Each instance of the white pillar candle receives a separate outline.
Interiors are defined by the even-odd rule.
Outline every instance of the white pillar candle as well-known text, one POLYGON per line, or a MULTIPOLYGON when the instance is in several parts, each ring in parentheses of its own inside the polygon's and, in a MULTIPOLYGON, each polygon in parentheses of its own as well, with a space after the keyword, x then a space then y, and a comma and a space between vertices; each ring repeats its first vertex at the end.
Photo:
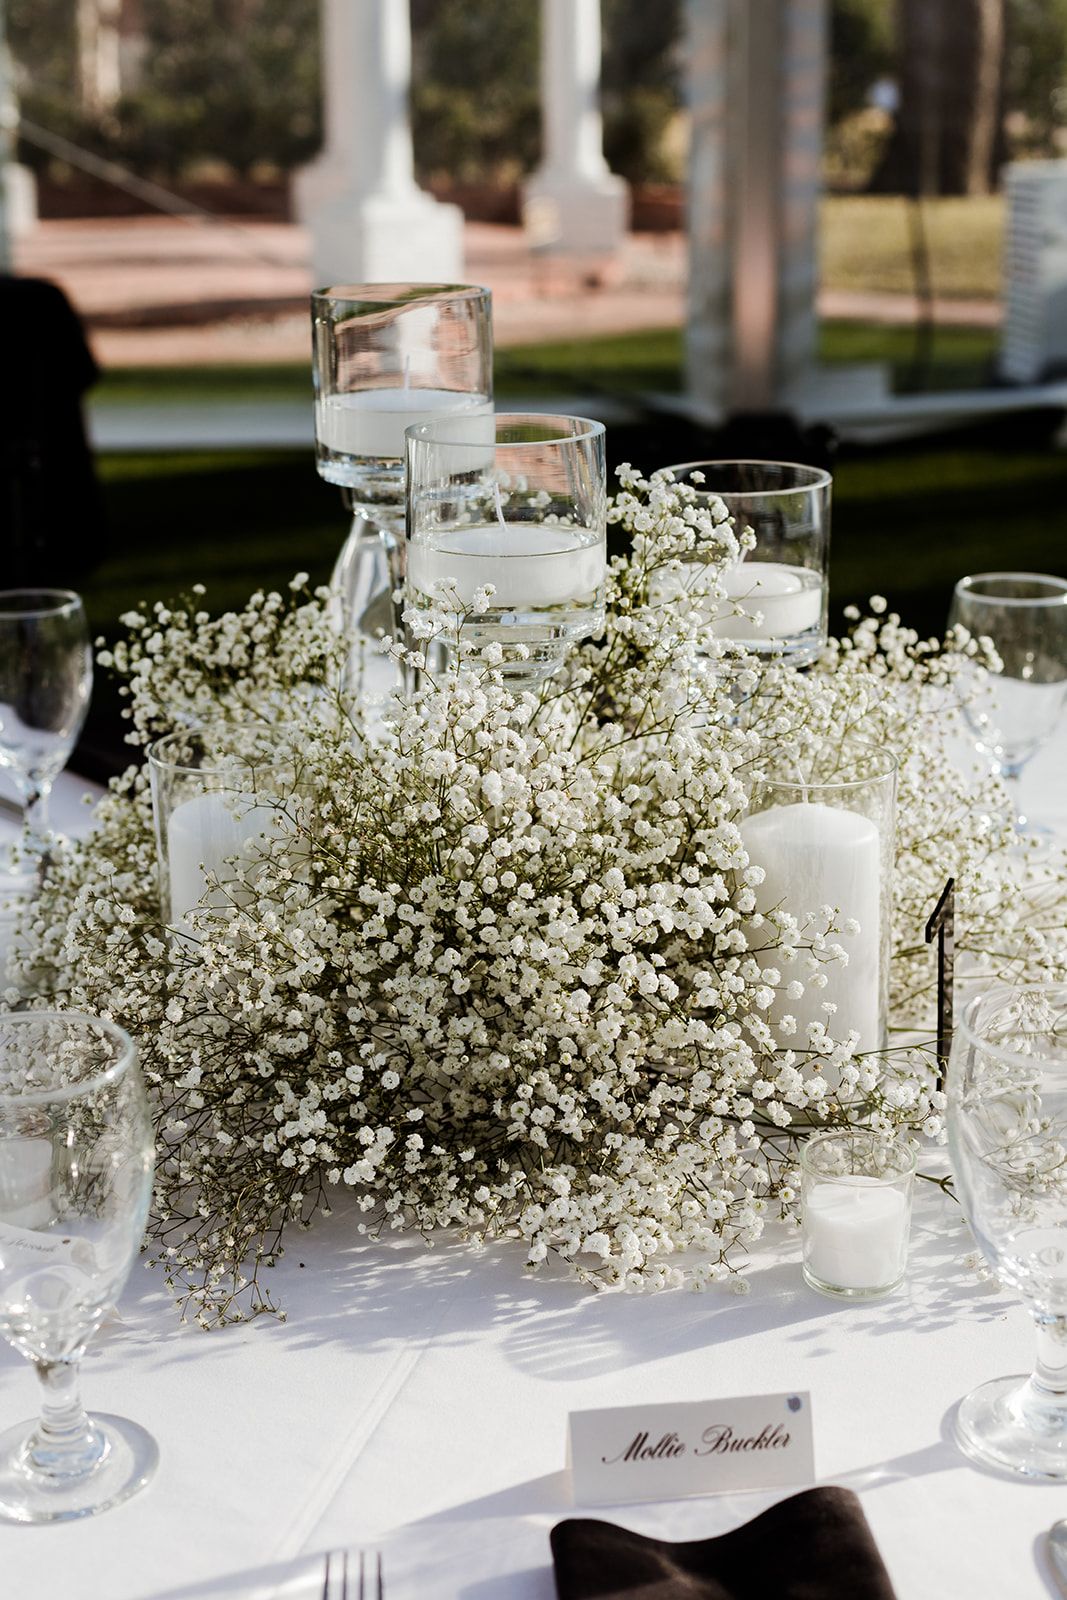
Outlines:
MULTIPOLYGON (((815 802, 775 806, 743 819, 740 831, 750 861, 764 869, 764 882, 755 890, 757 911, 765 914, 779 907, 804 922, 827 904, 838 911, 838 926, 854 918, 860 931, 852 936, 842 932, 832 938, 848 952, 848 965, 827 959, 818 969, 828 978, 825 988, 812 987, 804 973, 783 964, 774 949, 759 957, 763 965, 777 967, 785 982, 793 970, 805 985, 805 994, 797 1001, 780 992, 767 1018, 773 1028, 784 1014, 796 1017, 797 1034, 777 1037, 783 1047, 805 1048, 809 1021, 822 1020, 833 1037, 842 1038, 851 1030, 858 1032, 861 1052, 881 1048, 880 987, 881 950, 880 839, 876 824, 856 812, 815 802), (827 1000, 838 1008, 832 1017, 821 1009, 827 1000)), ((764 932, 754 929, 753 944, 763 944, 764 932)))
POLYGON ((490 603, 492 610, 544 607, 589 600, 606 580, 606 548, 603 539, 588 530, 547 523, 502 524, 498 522, 450 529, 434 535, 432 544, 419 539, 408 542, 407 583, 410 590, 434 598, 439 583, 456 592, 462 606, 471 607, 477 588, 492 584, 495 591, 490 603))
POLYGON ((804 1259, 808 1274, 830 1287, 855 1290, 877 1290, 892 1286, 903 1274, 907 1241, 908 1201, 904 1192, 871 1176, 855 1175, 842 1180, 815 1184, 806 1195, 803 1211, 804 1259))
MULTIPOLYGON (((316 401, 316 434, 321 445, 339 454, 361 458, 400 460, 405 456, 405 428, 452 413, 470 423, 471 419, 485 419, 484 436, 476 429, 471 444, 491 448, 494 438, 493 407, 486 395, 404 386, 396 388, 370 388, 325 396, 316 401)), ((463 463, 458 470, 475 470, 488 463, 487 450, 472 448, 469 468, 463 463)))
POLYGON ((52 1145, 48 1139, 18 1136, 0 1140, 0 1221, 17 1228, 34 1229, 47 1226, 53 1215, 51 1196, 52 1145))
POLYGON ((226 861, 246 856, 256 840, 277 836, 282 818, 273 806, 258 805, 251 795, 211 792, 196 795, 174 807, 167 824, 167 845, 172 923, 184 934, 194 934, 187 915, 200 903, 222 909, 233 903, 234 892, 220 887, 207 892, 207 873, 225 880, 233 875, 225 866, 226 861))

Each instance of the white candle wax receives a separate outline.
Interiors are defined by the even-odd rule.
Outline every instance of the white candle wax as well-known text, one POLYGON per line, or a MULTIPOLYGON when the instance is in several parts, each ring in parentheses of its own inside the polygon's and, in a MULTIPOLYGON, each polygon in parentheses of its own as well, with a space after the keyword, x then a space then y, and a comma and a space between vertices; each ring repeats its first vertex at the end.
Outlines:
MULTIPOLYGON (((819 965, 828 982, 823 989, 806 984, 804 996, 794 1001, 780 991, 767 1017, 772 1027, 786 1014, 796 1017, 797 1034, 777 1036, 782 1047, 805 1048, 809 1021, 822 1020, 833 1037, 843 1038, 850 1029, 859 1033, 859 1050, 881 1049, 880 1006, 881 917, 879 832, 874 823, 856 812, 819 803, 800 803, 772 807, 742 820, 741 833, 750 861, 764 869, 764 882, 755 890, 758 911, 765 914, 778 906, 798 918, 817 917, 824 904, 839 910, 838 926, 851 918, 859 923, 859 932, 851 937, 843 932, 831 938, 848 952, 848 964, 828 960, 819 965), (829 1000, 838 1008, 832 1018, 820 1008, 829 1000)), ((778 968, 786 979, 793 968, 783 966, 773 949, 761 957, 762 964, 778 968)), ((754 930, 753 944, 764 943, 763 930, 754 930)))
POLYGON ((817 1183, 806 1194, 803 1210, 804 1258, 809 1274, 830 1287, 856 1290, 885 1288, 895 1283, 903 1273, 907 1238, 908 1206, 905 1193, 872 1177, 857 1174, 841 1181, 817 1183))
POLYGON ((186 934, 194 933, 187 914, 201 902, 220 909, 233 903, 233 891, 221 888, 207 892, 207 872, 225 880, 233 875, 224 864, 232 858, 246 856, 256 840, 278 834, 280 819, 276 808, 256 804, 252 796, 212 792, 198 794, 176 806, 168 819, 167 842, 172 923, 186 934))
POLYGON ((812 569, 775 562, 748 561, 724 570, 719 580, 728 598, 722 599, 701 596, 701 585, 707 581, 708 569, 700 563, 685 563, 679 572, 662 574, 653 580, 652 599, 666 602, 687 593, 693 598, 702 617, 714 625, 716 634, 724 639, 757 645, 792 638, 819 629, 822 614, 824 578, 812 569))
POLYGON ((33 1229, 46 1226, 52 1219, 51 1189, 52 1145, 48 1139, 17 1136, 0 1141, 0 1221, 15 1227, 33 1229))
POLYGON ((495 435, 492 404, 486 395, 422 388, 405 387, 365 389, 330 395, 316 401, 316 434, 321 445, 339 454, 371 459, 402 460, 405 453, 405 428, 451 413, 473 425, 462 430, 465 444, 470 434, 472 462, 451 463, 452 470, 475 470, 488 463, 495 435))
POLYGON ((587 600, 605 583, 606 549, 603 539, 585 529, 545 523, 486 524, 455 528, 436 534, 432 543, 410 540, 407 549, 407 581, 409 589, 429 597, 436 595, 438 584, 446 584, 449 595, 454 589, 462 606, 471 607, 476 589, 492 583, 495 592, 489 604, 492 610, 546 607, 587 600))
POLYGON ((728 569, 723 576, 723 585, 729 598, 712 606, 710 616, 720 637, 741 642, 755 642, 790 638, 818 628, 822 614, 823 580, 819 573, 807 568, 773 562, 749 561, 728 569), (758 622, 752 613, 759 613, 758 622))

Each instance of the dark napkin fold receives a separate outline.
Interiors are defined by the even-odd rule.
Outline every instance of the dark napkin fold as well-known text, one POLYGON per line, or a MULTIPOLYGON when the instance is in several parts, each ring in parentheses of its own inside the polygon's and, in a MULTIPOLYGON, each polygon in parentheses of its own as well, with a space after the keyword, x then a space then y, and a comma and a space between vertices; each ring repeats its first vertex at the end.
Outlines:
POLYGON ((596 1519, 573 1519, 560 1523, 550 1533, 559 1600, 711 1600, 895 1600, 894 1592, 857 1496, 840 1487, 822 1487, 805 1491, 778 1503, 749 1522, 718 1537, 675 1543, 653 1539, 596 1519))

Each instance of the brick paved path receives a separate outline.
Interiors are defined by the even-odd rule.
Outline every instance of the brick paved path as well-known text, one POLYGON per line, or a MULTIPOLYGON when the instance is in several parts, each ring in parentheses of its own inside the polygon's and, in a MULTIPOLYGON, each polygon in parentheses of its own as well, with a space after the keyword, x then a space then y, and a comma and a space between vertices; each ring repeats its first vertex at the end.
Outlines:
MULTIPOLYGON (((60 282, 84 318, 103 366, 296 361, 308 355, 307 297, 312 287, 305 230, 293 224, 227 219, 213 225, 161 217, 45 221, 19 244, 15 270, 60 282)), ((601 262, 577 261, 562 266, 531 255, 518 228, 484 224, 467 224, 465 279, 493 289, 495 332, 500 346, 560 337, 679 325, 684 316, 684 239, 679 235, 631 235, 622 258, 606 275, 601 262)))
MULTIPOLYGON (((307 297, 312 287, 306 233, 298 225, 231 218, 212 224, 154 217, 43 221, 18 247, 16 269, 60 282, 86 320, 98 358, 104 366, 303 361, 308 355, 307 297)), ((685 243, 681 233, 630 235, 621 259, 606 273, 596 261, 555 264, 530 252, 518 227, 467 224, 465 279, 493 289, 496 339, 500 346, 557 338, 681 325, 685 314, 685 243)), ((910 323, 916 315, 911 296, 823 292, 819 308, 825 315, 910 323)), ((993 324, 1000 308, 988 302, 939 302, 938 321, 993 324)))

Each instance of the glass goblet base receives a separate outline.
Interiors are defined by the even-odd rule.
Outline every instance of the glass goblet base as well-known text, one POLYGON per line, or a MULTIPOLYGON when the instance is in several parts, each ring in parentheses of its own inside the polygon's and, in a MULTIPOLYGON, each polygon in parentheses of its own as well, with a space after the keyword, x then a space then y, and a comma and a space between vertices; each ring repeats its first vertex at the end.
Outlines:
POLYGON ((137 1424, 112 1414, 93 1413, 89 1419, 105 1445, 97 1460, 86 1471, 54 1474, 35 1469, 28 1459, 28 1445, 39 1425, 36 1420, 21 1423, 0 1435, 0 1522, 29 1523, 64 1521, 97 1514, 131 1497, 146 1485, 156 1470, 160 1453, 153 1437, 137 1424))
POLYGON ((1032 1480, 1067 1481, 1067 1408, 1042 1397, 1029 1376, 1018 1374, 992 1380, 971 1391, 959 1404, 955 1428, 957 1441, 965 1454, 982 1464, 1032 1480))

